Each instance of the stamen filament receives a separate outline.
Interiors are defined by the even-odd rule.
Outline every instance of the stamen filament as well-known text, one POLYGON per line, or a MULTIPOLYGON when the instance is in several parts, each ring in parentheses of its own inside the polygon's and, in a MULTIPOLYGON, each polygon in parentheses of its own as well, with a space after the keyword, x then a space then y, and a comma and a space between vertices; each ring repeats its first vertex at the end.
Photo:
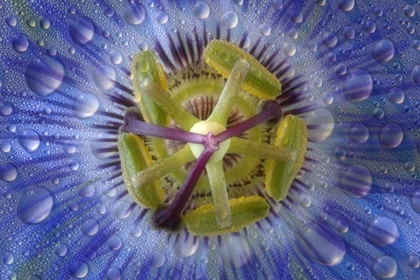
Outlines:
POLYGON ((160 126, 147 123, 139 120, 136 112, 127 112, 124 119, 125 124, 121 127, 122 132, 134 133, 134 134, 167 139, 179 141, 184 142, 197 143, 201 144, 204 143, 205 136, 180 129, 173 128, 160 126))
POLYGON ((267 101, 267 109, 252 117, 246 120, 231 127, 219 134, 215 137, 216 141, 220 143, 221 142, 238 135, 260 124, 270 120, 277 117, 282 114, 282 112, 279 106, 276 101, 271 101, 267 101))
POLYGON ((231 144, 228 153, 233 153, 246 155, 251 156, 258 158, 263 158, 274 159, 275 161, 290 162, 296 162, 296 151, 282 146, 276 146, 268 144, 262 143, 258 143, 248 140, 240 138, 234 137, 231 140, 231 144))
POLYGON ((232 70, 220 96, 214 109, 212 113, 207 120, 208 121, 216 122, 226 126, 228 118, 231 112, 232 108, 237 96, 241 89, 241 86, 248 71, 249 65, 245 60, 240 59, 236 63, 232 70))
POLYGON ((151 80, 147 80, 140 85, 140 89, 146 94, 153 99, 154 102, 158 105, 169 115, 180 125, 183 129, 188 131, 194 124, 200 121, 199 119, 192 115, 181 105, 173 100, 169 94, 156 83, 151 80))
POLYGON ((209 163, 206 165, 206 169, 210 184, 210 185, 217 222, 220 228, 224 228, 229 227, 232 225, 231 213, 225 179, 223 167, 223 161, 215 163, 209 163))
POLYGON ((189 162, 196 160, 188 145, 185 146, 169 157, 165 158, 151 166, 137 173, 132 180, 133 180, 133 185, 139 188, 162 177, 171 172, 183 166, 189 162))

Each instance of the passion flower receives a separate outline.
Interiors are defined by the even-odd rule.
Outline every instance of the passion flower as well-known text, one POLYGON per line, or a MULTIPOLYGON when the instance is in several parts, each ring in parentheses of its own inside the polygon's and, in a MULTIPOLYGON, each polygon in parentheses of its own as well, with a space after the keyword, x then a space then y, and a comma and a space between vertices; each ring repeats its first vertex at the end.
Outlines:
POLYGON ((203 55, 204 61, 195 69, 188 69, 175 75, 194 77, 189 84, 178 84, 172 75, 167 78, 159 59, 150 50, 137 54, 132 67, 133 81, 139 108, 126 111, 118 143, 124 180, 129 193, 137 203, 143 207, 152 209, 151 222, 155 228, 177 233, 185 226, 192 234, 206 236, 235 232, 266 217, 270 208, 267 197, 282 200, 286 195, 304 160, 307 140, 307 129, 304 120, 291 114, 284 117, 277 98, 281 95, 281 85, 277 78, 258 62, 253 56, 230 43, 224 41, 214 40, 207 45, 203 55))

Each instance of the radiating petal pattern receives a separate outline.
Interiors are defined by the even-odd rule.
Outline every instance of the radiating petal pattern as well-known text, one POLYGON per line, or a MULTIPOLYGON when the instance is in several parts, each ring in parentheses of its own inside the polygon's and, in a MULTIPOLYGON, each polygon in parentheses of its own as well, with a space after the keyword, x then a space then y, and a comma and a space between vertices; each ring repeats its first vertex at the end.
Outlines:
MULTIPOLYGON (((93 1, 46 0, 28 1, 4 0, 0 4, 0 229, 1 279, 351 279, 420 279, 420 180, 420 34, 418 2, 397 0, 330 0, 302 1, 281 0, 259 1, 240 0, 218 1, 167 0, 93 1), (202 63, 204 47, 214 39, 231 42, 249 53, 282 83, 282 94, 278 100, 285 115, 292 114, 304 118, 308 131, 308 148, 303 166, 291 186, 287 197, 279 202, 266 195, 263 186, 256 187, 254 195, 265 197, 271 208, 267 217, 235 233, 208 237, 198 237, 185 230, 176 235, 154 229, 150 223, 149 210, 138 206, 128 192, 123 182, 117 141, 126 108, 136 106, 131 66, 136 53, 152 49, 159 58, 169 79, 169 88, 178 89, 194 80, 194 72, 184 72, 202 63)), ((185 107, 199 117, 208 113, 204 107, 197 111, 192 102, 185 107)), ((226 166, 233 167, 237 162, 235 156, 227 154, 226 166)), ((206 88, 218 87, 217 81, 206 88)))

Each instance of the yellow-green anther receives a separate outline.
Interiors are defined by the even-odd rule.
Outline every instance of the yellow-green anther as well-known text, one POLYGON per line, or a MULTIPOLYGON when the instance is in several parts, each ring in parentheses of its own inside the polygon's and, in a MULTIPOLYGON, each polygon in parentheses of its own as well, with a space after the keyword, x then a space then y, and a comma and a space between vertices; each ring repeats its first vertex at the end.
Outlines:
POLYGON ((270 206, 269 205, 264 198, 257 196, 252 196, 250 197, 242 197, 229 200, 230 210, 231 208, 232 226, 225 228, 220 228, 217 222, 215 211, 215 206, 212 204, 202 206, 186 214, 184 218, 188 231, 199 236, 207 236, 220 235, 222 234, 236 232, 247 226, 260 220, 266 217, 268 214, 270 206))
POLYGON ((168 117, 165 111, 161 108, 147 95, 143 93, 140 86, 144 81, 148 80, 152 81, 161 87, 163 91, 168 91, 168 86, 165 73, 163 67, 159 62, 157 57, 150 51, 145 51, 138 54, 134 58, 132 66, 134 93, 137 99, 140 110, 146 122, 158 125, 166 126, 168 123, 168 117))
POLYGON ((137 188, 143 188, 143 186, 160 178, 194 160, 196 160, 188 145, 184 145, 184 147, 179 150, 175 153, 168 157, 156 163, 148 168, 143 170, 136 174, 134 178, 134 183, 137 188))
POLYGON ((231 139, 231 144, 229 150, 226 152, 231 153, 242 154, 244 155, 253 156, 257 158, 263 158, 272 159, 276 161, 291 162, 296 162, 297 152, 286 147, 272 145, 263 143, 259 143, 244 139, 235 137, 231 138, 231 139))
POLYGON ((183 128, 183 129, 188 131, 195 123, 200 122, 200 120, 194 116, 189 113, 183 106, 173 100, 169 93, 165 91, 156 83, 152 80, 145 80, 140 86, 140 90, 145 94, 151 98, 159 106, 183 128))
POLYGON ((207 46, 204 51, 204 56, 205 62, 226 78, 228 78, 237 61, 242 60, 246 60, 250 65, 249 70, 241 87, 248 92, 260 98, 267 99, 273 99, 281 94, 281 84, 277 78, 254 58, 251 54, 228 42, 217 40, 212 40, 207 46))
POLYGON ((223 167, 223 162, 221 161, 216 163, 209 163, 206 165, 206 169, 209 180, 213 201, 213 204, 215 208, 215 212, 217 223, 220 228, 224 228, 232 226, 231 214, 226 184, 223 167))
POLYGON ((293 150, 297 153, 296 161, 293 162, 277 161, 271 158, 268 162, 266 168, 265 189, 269 195, 278 200, 285 198, 292 183, 303 164, 307 146, 307 128, 303 119, 292 115, 287 115, 281 122, 277 132, 277 135, 274 143, 276 146, 283 147, 293 150))
POLYGON ((228 118, 231 113, 233 106, 237 96, 241 89, 241 86, 248 71, 249 65, 244 59, 239 59, 235 64, 231 72, 222 92, 212 113, 207 120, 208 121, 217 122, 225 126, 226 126, 228 118))
POLYGON ((136 135, 129 133, 122 133, 118 139, 118 147, 120 156, 123 179, 129 193, 136 201, 139 204, 146 208, 156 209, 164 200, 165 196, 159 180, 155 180, 139 188, 132 184, 131 178, 139 172, 148 168, 153 164, 152 158, 142 140, 136 135))

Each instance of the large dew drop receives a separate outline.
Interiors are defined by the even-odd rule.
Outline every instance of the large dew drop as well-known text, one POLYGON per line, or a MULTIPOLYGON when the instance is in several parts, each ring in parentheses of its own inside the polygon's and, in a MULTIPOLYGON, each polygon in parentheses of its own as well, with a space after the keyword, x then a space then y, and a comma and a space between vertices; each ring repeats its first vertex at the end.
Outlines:
POLYGON ((228 267, 233 268, 237 268, 241 267, 245 265, 250 261, 251 257, 251 250, 248 241, 244 237, 236 235, 230 235, 232 236, 227 236, 222 239, 220 251, 221 258, 224 264, 228 267))
POLYGON ((210 13, 210 8, 208 4, 204 2, 200 1, 198 1, 195 5, 193 11, 194 16, 199 19, 207 19, 210 13))
POLYGON ((112 66, 108 65, 103 65, 95 69, 92 73, 93 79, 98 89, 106 91, 112 89, 115 85, 116 76, 116 72, 114 68, 112 66))
POLYGON ((370 171, 365 167, 361 165, 354 165, 347 168, 347 169, 340 173, 339 178, 339 185, 343 192, 352 197, 359 198, 366 196, 370 191, 372 184, 372 176, 370 171))
POLYGON ((363 101, 369 97, 372 91, 373 85, 372 77, 367 71, 363 70, 357 70, 350 74, 348 78, 345 82, 343 88, 343 92, 346 97, 349 101, 355 102, 359 102, 363 101))
POLYGON ((365 235, 368 241, 374 245, 379 246, 385 246, 393 244, 399 237, 399 230, 397 225, 395 221, 389 217, 383 216, 378 216, 368 225, 365 231, 365 235))
POLYGON ((0 164, 0 179, 7 182, 11 182, 16 180, 17 178, 18 173, 17 168, 12 164, 9 163, 5 164, 0 164))
POLYGON ((75 117, 82 119, 87 118, 91 116, 96 112, 99 107, 99 101, 96 96, 91 93, 87 92, 78 96, 76 100, 74 101, 72 110, 75 117))
POLYGON ((398 269, 396 260, 393 258, 389 256, 382 256, 374 261, 372 268, 372 273, 375 278, 380 279, 390 279, 395 277, 398 269))
POLYGON ((73 19, 69 21, 68 28, 70 36, 75 43, 79 45, 84 45, 88 43, 93 39, 94 35, 95 27, 91 19, 85 17, 81 17, 79 18, 73 19))
POLYGON ((393 149, 399 146, 401 143, 403 139, 403 131, 402 127, 398 124, 392 123, 388 123, 390 124, 387 124, 382 128, 379 136, 379 140, 382 146, 386 149, 393 149))
POLYGON ((373 49, 372 54, 373 57, 380 62, 384 63, 390 60, 394 57, 395 53, 395 49, 394 45, 390 40, 386 39, 377 43, 373 49))
POLYGON ((232 29, 236 27, 238 23, 238 15, 233 11, 229 11, 222 16, 220 20, 221 26, 226 29, 232 29))
POLYGON ((126 9, 124 13, 124 19, 128 24, 135 25, 139 25, 144 22, 146 12, 144 8, 141 4, 137 4, 135 5, 131 5, 128 7, 126 9))
POLYGON ((19 34, 13 38, 12 41, 12 46, 15 51, 21 53, 21 52, 25 52, 28 49, 29 45, 29 41, 25 34, 19 34))
POLYGON ((37 224, 42 222, 46 220, 50 216, 54 203, 54 198, 52 193, 47 189, 43 187, 36 187, 26 192, 22 197, 17 208, 18 217, 19 217, 21 221, 27 224, 37 224))
POLYGON ((28 86, 32 91, 38 95, 43 96, 47 96, 51 94, 55 91, 59 89, 63 82, 65 78, 65 68, 63 63, 57 58, 44 55, 34 60, 30 63, 26 69, 25 74, 25 79, 28 86))
POLYGON ((19 144, 28 152, 33 152, 38 149, 38 148, 40 144, 40 137, 36 131, 29 129, 25 130, 23 130, 20 134, 18 140, 19 144))

